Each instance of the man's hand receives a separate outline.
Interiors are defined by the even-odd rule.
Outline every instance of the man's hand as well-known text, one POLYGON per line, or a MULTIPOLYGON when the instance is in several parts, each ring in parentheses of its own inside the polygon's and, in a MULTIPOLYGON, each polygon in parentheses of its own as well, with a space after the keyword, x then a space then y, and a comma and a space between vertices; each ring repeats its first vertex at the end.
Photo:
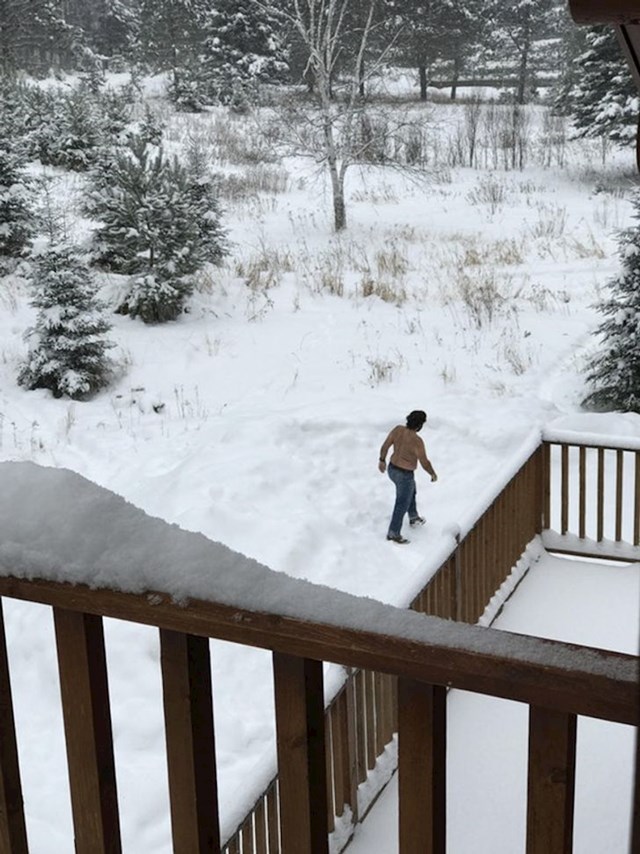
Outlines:
POLYGON ((438 477, 436 473, 434 471, 431 475, 431 482, 436 482, 438 479, 438 477))
POLYGON ((383 460, 379 460, 378 465, 378 470, 383 474, 386 470, 386 462, 383 460))

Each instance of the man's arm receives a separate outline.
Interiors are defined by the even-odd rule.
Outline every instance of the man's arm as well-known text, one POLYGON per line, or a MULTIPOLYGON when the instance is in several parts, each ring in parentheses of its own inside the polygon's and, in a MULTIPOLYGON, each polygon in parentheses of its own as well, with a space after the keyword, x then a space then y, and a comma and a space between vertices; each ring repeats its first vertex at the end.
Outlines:
POLYGON ((423 441, 420 437, 416 437, 418 441, 418 447, 419 451, 418 456, 418 460, 423 468, 431 477, 432 482, 437 481, 438 477, 431 463, 426 454, 426 450, 423 441))
POLYGON ((394 435, 397 428, 394 428, 388 435, 380 449, 378 467, 380 472, 384 473, 386 469, 386 456, 394 440, 394 435))

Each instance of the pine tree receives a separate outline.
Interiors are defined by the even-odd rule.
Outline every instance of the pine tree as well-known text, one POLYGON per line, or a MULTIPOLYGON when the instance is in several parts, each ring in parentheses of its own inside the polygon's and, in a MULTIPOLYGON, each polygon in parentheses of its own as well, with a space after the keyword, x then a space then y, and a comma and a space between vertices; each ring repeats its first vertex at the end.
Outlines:
POLYGON ((163 322, 177 317, 193 287, 192 275, 206 263, 217 263, 226 252, 225 240, 213 186, 206 177, 186 168, 176 159, 166 159, 161 148, 155 150, 140 136, 131 138, 128 148, 118 149, 106 158, 94 175, 87 198, 86 213, 99 222, 94 239, 96 262, 116 272, 136 276, 133 287, 120 308, 121 312, 136 316, 149 323, 163 322))
POLYGON ((203 13, 204 47, 202 57, 203 71, 210 93, 220 102, 229 103, 256 84, 281 82, 285 78, 288 69, 285 50, 277 34, 281 25, 274 14, 251 0, 218 0, 215 6, 203 13))
POLYGON ((446 17, 447 6, 439 0, 390 0, 390 23, 396 30, 394 37, 394 60, 400 65, 418 70, 419 83, 421 100, 426 100, 430 73, 434 64, 439 58, 447 28, 446 17))
POLYGON ((202 45, 201 16, 202 0, 139 0, 139 28, 137 50, 139 59, 155 71, 171 71, 175 73, 194 62, 202 45))
POLYGON ((33 231, 30 193, 27 181, 21 170, 22 158, 17 154, 4 147, 0 144, 0 260, 19 257, 24 252, 33 231))
POLYGON ((102 125, 106 118, 105 112, 98 111, 96 98, 91 96, 86 90, 79 89, 64 95, 59 99, 55 116, 56 138, 49 143, 49 155, 51 163, 73 171, 82 172, 90 168, 97 154, 98 149, 102 142, 102 125))
POLYGON ((17 92, 7 83, 0 91, 0 266, 5 267, 8 259, 19 257, 24 251, 33 232, 32 201, 29 182, 23 171, 25 160, 24 147, 21 143, 18 131, 18 106, 17 92))
POLYGON ((516 77, 515 100, 516 104, 524 104, 534 90, 534 83, 537 73, 544 64, 544 54, 549 43, 558 37, 561 18, 561 6, 557 0, 513 0, 509 3, 493 0, 491 17, 492 47, 504 70, 510 68, 516 77))
POLYGON ((603 410, 615 409, 640 413, 640 195, 636 195, 634 202, 634 217, 637 224, 621 233, 619 241, 619 255, 622 267, 619 276, 610 282, 610 296, 598 304, 598 311, 605 316, 597 331, 603 338, 603 349, 591 360, 586 378, 593 389, 584 402, 587 407, 603 410))
POLYGON ((634 140, 639 108, 639 100, 632 78, 613 29, 609 27, 592 27, 586 31, 586 51, 576 59, 579 70, 578 78, 571 94, 569 102, 576 137, 604 137, 624 145, 634 140))
POLYGON ((0 65, 9 70, 24 70, 34 74, 45 75, 52 68, 68 67, 78 50, 80 33, 66 21, 66 6, 64 0, 0 0, 0 65))
POLYGON ((114 345, 105 337, 111 327, 104 315, 104 306, 95 296, 95 284, 89 269, 72 246, 62 244, 51 246, 36 260, 32 280, 34 295, 31 304, 38 309, 35 327, 26 333, 31 346, 28 357, 18 376, 18 383, 28 389, 46 388, 56 397, 66 396, 78 400, 86 399, 107 385, 111 374, 111 363, 105 352, 114 345))

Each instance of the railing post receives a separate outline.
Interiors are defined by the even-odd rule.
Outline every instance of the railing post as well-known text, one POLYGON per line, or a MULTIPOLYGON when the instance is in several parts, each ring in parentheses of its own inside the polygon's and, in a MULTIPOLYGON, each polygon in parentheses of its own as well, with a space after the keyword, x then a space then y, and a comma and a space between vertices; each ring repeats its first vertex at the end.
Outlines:
POLYGON ((445 854, 446 846, 446 688, 417 682, 401 678, 398 682, 398 766, 399 798, 399 854, 445 854))
POLYGON ((280 800, 282 854, 328 854, 326 761, 325 756, 324 705, 322 662, 274 652, 273 660, 280 800))
POLYGON ((75 835, 75 854, 119 854, 121 846, 108 685, 102 621, 101 617, 58 608, 53 608, 54 617, 72 807, 75 835))
POLYGON ((21 786, 10 680, 2 606, 0 599, 0 851, 4 854, 27 854, 28 850, 21 786))
POLYGON ((526 854, 572 854, 575 780, 576 715, 531 706, 529 722, 529 757, 526 854))
POLYGON ((161 659, 168 769, 174 854, 217 854, 220 849, 212 691, 209 646, 209 639, 167 630, 160 630, 161 659))

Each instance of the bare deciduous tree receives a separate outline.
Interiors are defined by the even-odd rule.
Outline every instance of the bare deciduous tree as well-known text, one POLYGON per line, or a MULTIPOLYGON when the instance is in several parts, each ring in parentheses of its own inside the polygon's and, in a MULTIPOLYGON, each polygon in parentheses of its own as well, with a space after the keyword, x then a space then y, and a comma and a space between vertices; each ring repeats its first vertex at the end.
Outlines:
MULTIPOLYGON (((313 91, 317 101, 317 112, 311 120, 316 123, 319 134, 310 133, 310 138, 320 142, 314 153, 327 167, 331 181, 335 231, 346 228, 345 179, 348 168, 363 155, 363 145, 368 144, 358 132, 364 108, 363 83, 377 71, 381 57, 375 62, 369 61, 365 70, 365 59, 372 34, 377 26, 376 15, 378 0, 363 0, 364 13, 355 32, 350 28, 349 15, 351 0, 289 0, 286 10, 280 13, 283 20, 296 31, 308 54, 307 72, 313 78, 313 91), (341 73, 342 85, 338 84, 338 69, 341 73), (345 44, 350 35, 348 50, 345 44)), ((255 0, 256 4, 262 6, 261 0, 255 0)))

